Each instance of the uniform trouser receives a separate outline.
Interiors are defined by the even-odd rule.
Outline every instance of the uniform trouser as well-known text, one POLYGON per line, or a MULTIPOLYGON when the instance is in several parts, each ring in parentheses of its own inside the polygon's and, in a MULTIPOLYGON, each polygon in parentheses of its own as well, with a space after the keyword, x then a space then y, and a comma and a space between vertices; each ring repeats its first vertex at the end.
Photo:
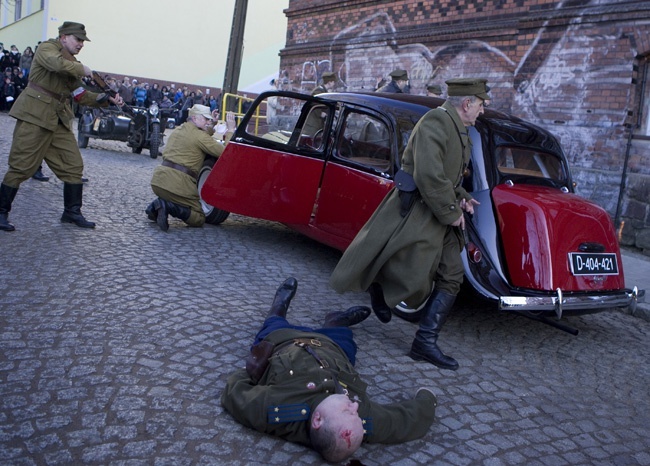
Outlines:
POLYGON ((205 221, 205 216, 197 193, 195 197, 191 197, 182 196, 155 185, 151 185, 153 192, 159 197, 163 199, 189 208, 190 210, 190 217, 184 222, 191 227, 200 227, 204 225, 205 221))
POLYGON ((453 295, 457 295, 463 282, 464 269, 459 248, 458 237, 454 227, 447 227, 440 259, 434 278, 434 286, 435 290, 442 291, 453 295))
POLYGON ((352 330, 347 327, 332 327, 313 329, 308 327, 292 325, 284 317, 278 316, 271 316, 265 320, 254 341, 253 346, 257 345, 267 336, 271 333, 277 330, 290 328, 291 329, 323 334, 336 343, 345 353, 352 365, 355 364, 357 350, 357 346, 353 339, 353 335, 352 330))
POLYGON ((44 160, 57 177, 65 183, 82 184, 83 162, 75 137, 72 132, 60 123, 54 131, 50 131, 33 124, 18 120, 14 129, 13 140, 8 160, 9 168, 3 179, 3 184, 18 189, 21 183, 32 176, 44 160))

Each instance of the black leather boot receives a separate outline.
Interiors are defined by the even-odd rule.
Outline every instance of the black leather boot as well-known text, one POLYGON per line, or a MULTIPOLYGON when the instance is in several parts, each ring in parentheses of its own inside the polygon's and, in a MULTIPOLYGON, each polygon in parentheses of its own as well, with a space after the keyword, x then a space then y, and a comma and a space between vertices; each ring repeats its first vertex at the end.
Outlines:
POLYGON ((382 287, 379 283, 373 282, 368 289, 368 293, 370 294, 371 304, 372 308, 376 315, 379 320, 383 323, 387 323, 391 320, 392 316, 392 311, 388 306, 385 301, 382 287))
POLYGON ((363 306, 354 306, 345 311, 338 311, 327 314, 322 326, 323 328, 334 327, 349 327, 357 324, 363 321, 370 316, 371 312, 370 308, 363 306))
POLYGON ((11 210, 12 204, 18 190, 18 188, 14 188, 9 186, 2 183, 0 186, 0 230, 5 231, 14 231, 15 227, 10 223, 8 221, 8 215, 11 210))
POLYGON ((291 301, 295 295, 297 289, 298 283, 296 279, 290 276, 277 290, 272 304, 267 314, 267 318, 274 316, 286 317, 286 314, 291 301))
POLYGON ((86 220, 81 212, 83 192, 83 184, 76 184, 64 183, 64 211, 61 218, 61 223, 73 223, 82 228, 95 228, 95 223, 86 220))
POLYGON ((155 205, 154 206, 155 202, 154 200, 153 202, 149 204, 145 210, 145 212, 147 215, 148 219, 154 222, 158 221, 157 220, 157 211, 155 205))
POLYGON ((417 361, 424 360, 443 369, 457 370, 459 366, 456 360, 444 354, 439 348, 437 344, 439 333, 445 322, 453 306, 456 296, 451 294, 440 291, 434 291, 425 306, 418 331, 416 333, 409 355, 413 359, 417 361))
POLYGON ((39 167, 32 177, 34 179, 40 181, 45 182, 49 181, 49 177, 44 175, 42 171, 42 166, 39 166, 39 167))
POLYGON ((184 206, 159 198, 153 202, 157 215, 156 221, 161 230, 166 232, 169 228, 168 219, 168 214, 183 221, 187 221, 190 217, 191 211, 188 207, 184 206))

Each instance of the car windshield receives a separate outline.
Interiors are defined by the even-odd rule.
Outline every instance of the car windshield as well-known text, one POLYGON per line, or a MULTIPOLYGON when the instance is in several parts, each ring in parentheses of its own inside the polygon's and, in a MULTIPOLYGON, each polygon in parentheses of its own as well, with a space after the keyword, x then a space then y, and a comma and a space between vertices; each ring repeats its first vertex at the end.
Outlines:
POLYGON ((499 146, 496 151, 497 168, 502 178, 521 177, 528 177, 537 178, 555 181, 560 184, 566 183, 567 177, 564 167, 559 158, 554 155, 529 148, 506 146, 499 146))

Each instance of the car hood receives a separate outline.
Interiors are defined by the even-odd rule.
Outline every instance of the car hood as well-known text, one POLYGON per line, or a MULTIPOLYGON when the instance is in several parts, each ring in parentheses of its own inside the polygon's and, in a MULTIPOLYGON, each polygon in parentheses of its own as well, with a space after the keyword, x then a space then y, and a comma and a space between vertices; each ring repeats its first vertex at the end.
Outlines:
POLYGON ((549 187, 533 185, 516 185, 500 184, 493 189, 492 195, 502 242, 501 247, 511 284, 516 287, 535 290, 554 290, 591 292, 596 291, 619 290, 625 287, 619 247, 613 223, 606 211, 597 205, 574 194, 549 187), (611 253, 609 259, 615 262, 617 273, 604 273, 579 275, 572 272, 570 253, 611 253))

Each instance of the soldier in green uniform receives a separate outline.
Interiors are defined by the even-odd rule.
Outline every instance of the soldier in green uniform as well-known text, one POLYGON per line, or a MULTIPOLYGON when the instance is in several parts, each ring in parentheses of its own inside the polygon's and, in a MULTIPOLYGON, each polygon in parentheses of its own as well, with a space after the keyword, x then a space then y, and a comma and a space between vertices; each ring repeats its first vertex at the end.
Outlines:
MULTIPOLYGON (((158 197, 145 210, 149 219, 156 222, 162 231, 169 231, 168 215, 178 218, 193 227, 201 227, 205 222, 205 216, 200 201, 197 185, 198 175, 207 154, 218 157, 222 154, 225 146, 213 138, 210 133, 219 113, 213 114, 208 106, 197 104, 189 109, 188 120, 172 132, 163 151, 162 164, 154 169, 151 184, 152 190, 158 197)), ((228 113, 226 117, 227 129, 225 140, 228 141, 236 127, 234 114, 228 113)))
POLYGON ((230 376, 221 397, 222 405, 237 421, 246 426, 287 440, 312 447, 328 461, 337 462, 350 457, 363 442, 388 444, 410 441, 424 436, 433 422, 437 403, 435 395, 427 389, 419 389, 413 399, 383 406, 371 401, 366 393, 367 384, 363 382, 354 367, 357 348, 350 327, 366 319, 372 311, 365 307, 354 307, 344 312, 334 312, 327 315, 321 329, 314 329, 289 324, 285 314, 297 288, 297 281, 290 277, 279 287, 266 319, 254 342, 251 354, 256 354, 255 348, 268 347, 267 356, 257 358, 258 365, 266 369, 259 372, 241 369, 230 376))
POLYGON ((398 93, 408 93, 408 74, 406 70, 401 69, 397 69, 390 73, 391 81, 385 85, 378 88, 375 92, 398 93))
POLYGON ((337 79, 335 73, 331 72, 326 72, 321 76, 322 83, 312 90, 311 95, 315 96, 322 93, 327 93, 331 91, 335 88, 337 79))
POLYGON ((449 98, 442 106, 427 112, 415 126, 402 158, 400 171, 395 176, 395 186, 387 195, 344 253, 331 276, 330 283, 337 292, 369 290, 373 310, 384 324, 391 319, 391 309, 402 301, 413 307, 423 306, 420 324, 409 354, 414 360, 425 360, 441 368, 456 370, 459 364, 437 347, 438 334, 450 312, 463 280, 464 271, 460 253, 463 247, 464 211, 472 215, 477 202, 462 188, 461 181, 471 153, 471 144, 466 127, 474 124, 489 99, 487 81, 479 78, 460 78, 447 80, 449 98))
POLYGON ((9 168, 0 187, 0 230, 12 231, 16 228, 8 222, 8 213, 21 183, 33 175, 44 160, 57 177, 64 182, 64 209, 61 222, 72 223, 85 228, 94 228, 95 224, 86 220, 81 213, 83 185, 82 181, 83 161, 71 128, 71 121, 74 116, 71 107, 71 98, 81 105, 92 106, 109 106, 109 101, 119 106, 124 104, 120 96, 111 97, 86 90, 81 80, 82 76, 92 76, 92 70, 78 61, 74 56, 78 54, 88 39, 84 24, 66 21, 59 28, 59 37, 41 43, 34 56, 27 86, 13 105, 10 115, 17 119, 8 161, 9 168))

